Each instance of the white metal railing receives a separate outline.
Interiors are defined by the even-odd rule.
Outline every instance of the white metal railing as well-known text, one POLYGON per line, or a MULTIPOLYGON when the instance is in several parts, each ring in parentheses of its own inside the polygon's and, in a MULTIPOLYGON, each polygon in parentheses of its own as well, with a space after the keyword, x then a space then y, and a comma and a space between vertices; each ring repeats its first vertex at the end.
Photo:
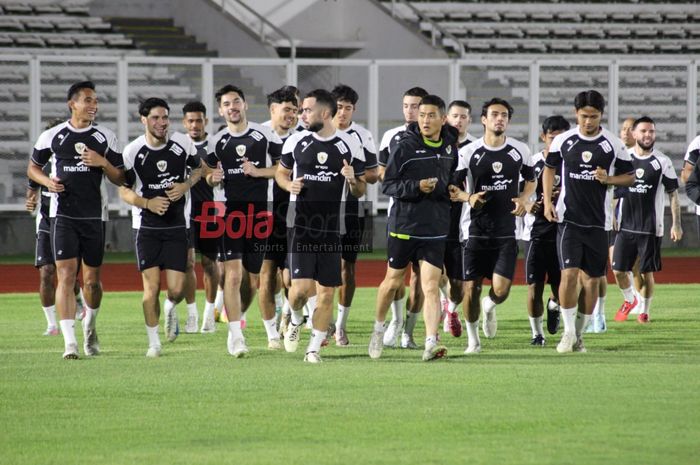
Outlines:
MULTIPOLYGON (((380 108, 396 108, 395 119, 400 119, 399 102, 383 101, 379 91, 383 72, 391 68, 430 70, 431 75, 447 80, 446 100, 470 98, 471 88, 465 88, 461 78, 466 68, 491 67, 498 69, 505 67, 522 67, 528 79, 527 142, 533 150, 538 146, 540 112, 540 79, 550 67, 588 66, 601 68, 607 72, 607 86, 608 106, 606 110, 610 129, 616 133, 618 126, 620 68, 630 66, 640 67, 663 66, 682 67, 687 85, 687 100, 685 106, 686 144, 694 138, 698 129, 698 62, 694 59, 655 59, 653 63, 639 59, 605 59, 598 57, 584 60, 581 56, 565 56, 541 59, 504 59, 500 57, 469 56, 463 59, 427 59, 423 60, 361 59, 195 58, 130 56, 50 56, 0 55, 0 62, 24 62, 28 66, 29 116, 28 127, 31 145, 42 131, 42 66, 64 63, 108 63, 116 68, 116 131, 120 144, 128 143, 130 81, 129 68, 138 65, 189 65, 201 67, 201 89, 194 89, 208 108, 213 108, 214 76, 216 66, 247 68, 278 66, 286 69, 286 84, 297 85, 298 67, 311 66, 364 68, 368 96, 362 98, 367 110, 367 127, 373 133, 378 145, 380 138, 380 108)), ((387 208, 374 188, 369 199, 375 202, 375 209, 387 208)), ((0 210, 22 210, 22 205, 18 202, 0 204, 0 210)), ((211 118, 208 131, 213 133, 215 123, 211 118)), ((473 124, 479 126, 477 114, 473 124)), ((329 87, 337 83, 328 83, 329 87)))

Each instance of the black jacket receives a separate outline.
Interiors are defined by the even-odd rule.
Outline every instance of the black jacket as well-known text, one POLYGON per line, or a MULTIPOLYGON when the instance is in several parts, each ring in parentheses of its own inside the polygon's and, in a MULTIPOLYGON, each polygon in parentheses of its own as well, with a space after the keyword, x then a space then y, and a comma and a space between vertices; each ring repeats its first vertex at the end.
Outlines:
POLYGON ((686 193, 689 199, 695 203, 696 205, 700 205, 700 164, 696 164, 693 169, 686 183, 686 193))
POLYGON ((391 150, 385 173, 382 189, 384 194, 394 199, 389 212, 389 233, 399 234, 422 239, 444 239, 448 234, 450 218, 450 204, 448 185, 453 183, 452 177, 457 167, 458 153, 458 131, 449 125, 444 125, 441 131, 442 144, 438 149, 426 145, 416 123, 411 123, 403 134, 401 140, 391 150), (419 185, 421 179, 434 178, 438 179, 435 189, 429 194, 421 193, 419 185))

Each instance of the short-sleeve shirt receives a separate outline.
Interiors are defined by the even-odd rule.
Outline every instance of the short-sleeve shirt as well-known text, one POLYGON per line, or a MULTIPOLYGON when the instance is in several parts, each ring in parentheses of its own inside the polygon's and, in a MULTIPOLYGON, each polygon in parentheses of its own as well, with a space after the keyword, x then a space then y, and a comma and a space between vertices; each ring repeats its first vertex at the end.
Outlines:
POLYGON ((591 137, 582 136, 578 126, 556 136, 552 142, 545 165, 551 168, 555 168, 561 165, 561 191, 556 207, 559 222, 571 223, 580 227, 611 230, 613 213, 612 204, 613 186, 602 184, 594 178, 597 167, 603 167, 610 176, 633 172, 629 154, 620 139, 604 128, 595 136, 591 137))
POLYGON ((340 173, 345 161, 352 165, 356 176, 364 175, 365 154, 357 138, 337 130, 332 136, 324 139, 309 131, 298 132, 289 137, 284 145, 280 162, 283 167, 292 170, 292 179, 302 177, 304 184, 302 191, 298 195, 290 194, 290 204, 287 219, 287 226, 329 234, 344 234, 344 222, 338 220, 344 216, 345 202, 348 194, 345 177, 340 173))
POLYGON ((78 219, 95 219, 104 221, 108 220, 108 202, 105 176, 101 168, 86 166, 81 160, 81 155, 85 148, 91 149, 105 157, 115 168, 123 167, 122 155, 119 151, 116 137, 112 131, 96 123, 82 129, 76 129, 67 121, 42 132, 36 143, 31 158, 32 162, 43 168, 47 163, 51 164, 50 175, 59 179, 65 190, 51 197, 50 217, 60 216, 78 219))
MULTIPOLYGON (((356 138, 360 143, 363 149, 365 157, 365 170, 377 168, 378 164, 376 149, 373 137, 369 130, 353 121, 350 126, 345 130, 340 130, 356 138)), ((348 194, 346 206, 346 218, 351 215, 364 216, 364 209, 359 209, 359 200, 364 200, 364 196, 360 199, 348 194)))
MULTIPOLYGON (((203 214, 203 202, 214 202, 214 190, 207 182, 205 176, 202 176, 200 180, 194 185, 193 185, 188 193, 188 197, 191 204, 189 211, 190 220, 196 220, 197 217, 203 214)), ((206 160, 208 147, 208 136, 205 140, 197 142, 193 141, 197 154, 201 160, 206 160)))
MULTIPOLYGON (((530 241, 531 240, 539 240, 552 241, 556 239, 557 229, 557 224, 546 219, 542 210, 534 214, 528 212, 523 219, 523 223, 522 240, 530 241)), ((542 177, 545 165, 544 152, 538 152, 533 157, 533 169, 538 182, 534 196, 534 201, 541 201, 543 196, 542 177)), ((554 189, 559 189, 561 181, 561 172, 560 167, 557 167, 555 172, 554 189)))
MULTIPOLYGON (((450 207, 450 227, 447 239, 451 241, 459 241, 460 222, 462 210, 462 206, 461 202, 451 202, 450 207)), ((458 149, 461 149, 476 139, 468 133, 464 140, 458 144, 458 149)), ((465 189, 465 185, 458 187, 465 189)))
POLYGON ((402 133, 406 131, 408 125, 404 124, 386 131, 383 135, 380 144, 378 159, 378 165, 385 167, 388 162, 389 156, 393 147, 401 140, 402 133))
MULTIPOLYGON (((700 156, 700 136, 698 136, 690 143, 683 160, 693 166, 697 165, 698 159, 700 156)), ((696 208, 696 214, 700 216, 700 204, 696 208)))
MULTIPOLYGON (((187 135, 177 132, 169 136, 167 143, 160 147, 153 147, 148 144, 144 135, 140 136, 125 147, 124 154, 124 165, 127 171, 127 183, 137 194, 147 199, 158 197, 167 197, 166 192, 173 184, 185 182, 191 170, 200 167, 201 162, 193 142, 187 135)), ((189 227, 189 216, 185 210, 186 199, 183 197, 175 202, 171 202, 165 214, 161 216, 136 206, 132 206, 132 228, 137 229, 167 229, 185 227, 189 227)))
POLYGON ((468 202, 464 202, 462 208, 460 240, 464 241, 470 238, 496 238, 503 239, 516 237, 516 225, 515 216, 511 213, 514 207, 512 199, 519 196, 519 181, 521 176, 526 181, 534 181, 535 177, 529 148, 523 143, 507 136, 505 143, 499 147, 489 147, 482 137, 459 150, 459 159, 457 171, 466 170, 466 190, 471 193, 486 192, 486 202, 479 210, 472 209, 468 202))

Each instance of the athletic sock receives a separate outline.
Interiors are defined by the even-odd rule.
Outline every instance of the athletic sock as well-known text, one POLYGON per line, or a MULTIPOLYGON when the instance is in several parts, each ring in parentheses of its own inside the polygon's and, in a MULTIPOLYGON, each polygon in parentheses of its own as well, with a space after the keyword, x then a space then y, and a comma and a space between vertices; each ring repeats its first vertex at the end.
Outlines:
POLYGON ((96 322, 96 318, 99 312, 99 307, 97 308, 91 308, 86 304, 84 304, 85 311, 85 315, 84 319, 88 321, 88 327, 91 329, 95 329, 96 322))
POLYGON ((577 307, 573 307, 571 308, 561 308, 561 315, 564 326, 564 332, 570 333, 574 333, 575 329, 575 322, 577 310, 577 307))
POLYGON ((590 323, 592 316, 577 312, 576 316, 575 325, 575 332, 577 339, 580 338, 584 328, 590 323))
POLYGON ((631 303, 633 302, 635 298, 633 285, 628 287, 629 288, 623 289, 621 290, 623 294, 625 301, 631 303))
POLYGON ((284 303, 282 309, 282 313, 286 315, 290 315, 292 310, 288 300, 286 299, 285 298, 284 303))
POLYGON ((315 295, 308 298, 306 305, 308 313, 309 319, 310 320, 312 319, 314 311, 315 311, 317 302, 317 296, 315 295))
POLYGON ((283 290, 280 290, 279 292, 274 295, 275 305, 276 311, 281 309, 283 307, 285 298, 283 290))
POLYGON ((413 332, 417 321, 419 313, 408 312, 406 316, 406 319, 404 331, 407 334, 412 337, 413 336, 413 332))
POLYGON ((293 325, 298 326, 302 324, 303 324, 303 319, 304 317, 302 309, 299 310, 295 310, 290 308, 291 312, 291 321, 293 325))
POLYGON ((214 307, 219 310, 222 311, 224 304, 224 294, 223 289, 219 288, 220 289, 217 289, 216 295, 214 303, 214 307))
POLYGON ((392 320, 397 321, 400 327, 403 323, 404 301, 403 299, 398 299, 391 302, 392 320))
POLYGON ((533 338, 538 335, 542 335, 543 333, 543 317, 541 316, 539 317, 529 317, 530 327, 531 325, 532 334, 533 338))
POLYGON ((428 349, 437 345, 437 340, 436 336, 427 336, 425 339, 425 349, 428 349))
POLYGON ((604 296, 598 298, 593 312, 599 315, 603 318, 605 317, 605 308, 606 296, 604 296))
POLYGON ((350 311, 350 307, 346 307, 338 304, 338 313, 336 323, 336 328, 345 330, 347 319, 350 311))
POLYGON ((192 303, 187 305, 188 316, 193 316, 191 315, 198 316, 198 310, 196 302, 192 303))
POLYGON ((149 347, 160 347, 161 345, 158 332, 159 326, 157 325, 153 327, 146 325, 147 334, 149 342, 149 347))
POLYGON ((51 305, 53 306, 46 307, 42 307, 44 313, 47 321, 47 326, 53 328, 57 328, 56 314, 56 310, 55 305, 51 305))
POLYGON ((385 327, 384 322, 376 321, 375 320, 374 327, 374 331, 382 333, 384 333, 385 329, 385 327))
POLYGON ((241 328, 241 322, 239 321, 232 321, 234 322, 229 322, 228 327, 229 325, 229 332, 234 340, 237 339, 244 339, 243 334, 241 328))
POLYGON ((477 344, 479 341, 478 329, 479 321, 473 322, 469 322, 465 319, 465 324, 467 331, 468 342, 471 346, 472 341, 477 344))
POLYGON ((325 339, 327 335, 327 331, 320 331, 313 328, 311 335, 307 348, 306 353, 313 352, 320 352, 321 344, 325 339))
POLYGON ((649 309, 650 311, 651 304, 653 297, 646 298, 642 297, 641 299, 642 309, 642 313, 647 314, 649 314, 649 309))
POLYGON ((483 306, 482 310, 488 313, 495 309, 497 304, 493 301, 489 295, 487 295, 483 300, 483 306))
POLYGON ((172 302, 172 301, 167 298, 166 298, 163 305, 163 309, 166 316, 167 315, 174 310, 176 304, 172 302))
POLYGON ((262 320, 267 334, 268 340, 276 339, 280 339, 280 336, 278 332, 275 318, 268 320, 262 320))
POLYGON ((67 319, 65 320, 60 320, 59 323, 64 339, 64 343, 67 349, 69 345, 73 344, 77 345, 77 342, 75 334, 75 319, 67 319))
POLYGON ((205 321, 214 317, 215 309, 215 304, 207 301, 205 304, 203 315, 203 320, 205 321))
POLYGON ((450 300, 448 300, 448 307, 447 309, 449 313, 453 313, 456 311, 457 307, 459 304, 454 302, 450 300))

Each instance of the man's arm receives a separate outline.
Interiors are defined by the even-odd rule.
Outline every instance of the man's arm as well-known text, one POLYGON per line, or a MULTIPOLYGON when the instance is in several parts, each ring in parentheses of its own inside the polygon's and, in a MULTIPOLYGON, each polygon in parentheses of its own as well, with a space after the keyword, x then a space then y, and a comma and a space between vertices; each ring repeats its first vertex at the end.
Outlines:
POLYGON ((522 216, 526 213, 528 204, 530 203, 530 199, 535 192, 537 185, 536 179, 531 181, 525 181, 523 190, 521 194, 516 198, 512 199, 515 206, 513 211, 511 213, 517 216, 522 216))
POLYGON ((166 212, 170 203, 167 197, 157 197, 149 199, 140 196, 130 188, 122 185, 123 186, 119 186, 119 194, 121 199, 127 203, 145 210, 148 210, 155 214, 162 215, 166 212))
POLYGON ((680 204, 678 196, 678 191, 674 190, 669 194, 671 206, 672 222, 670 236, 673 242, 677 242, 681 240, 683 235, 683 232, 681 224, 681 211, 680 204))
POLYGON ((125 180, 124 169, 115 167, 108 159, 108 158, 91 149, 87 148, 86 149, 81 156, 82 161, 86 166, 101 168, 108 179, 115 185, 120 186, 124 184, 125 180))
POLYGON ((556 211, 552 199, 553 189, 555 178, 556 168, 545 165, 542 175, 543 201, 544 207, 544 215, 549 222, 557 222, 558 220, 556 211))
POLYGON ((688 179, 694 168, 694 165, 693 165, 687 161, 685 161, 681 172, 680 177, 681 180, 684 184, 687 183, 688 179))

